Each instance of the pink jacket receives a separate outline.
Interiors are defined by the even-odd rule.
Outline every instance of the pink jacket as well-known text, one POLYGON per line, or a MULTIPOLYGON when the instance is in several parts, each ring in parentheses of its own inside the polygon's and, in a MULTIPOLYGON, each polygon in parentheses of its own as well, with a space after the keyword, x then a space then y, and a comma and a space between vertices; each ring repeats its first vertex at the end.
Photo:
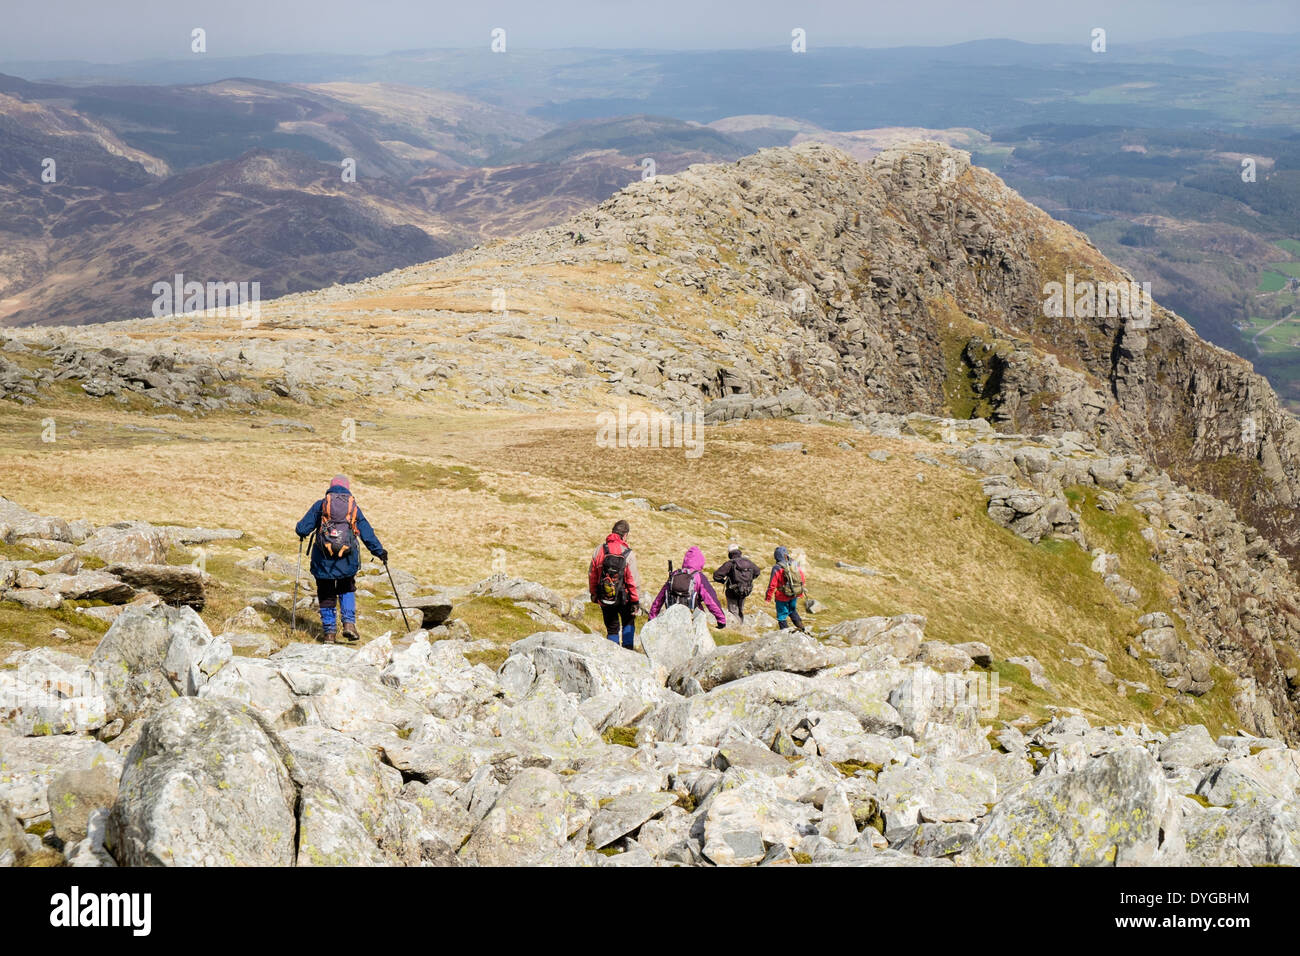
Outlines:
MULTIPOLYGON (((695 573, 696 589, 699 599, 699 604, 714 616, 718 627, 725 627, 726 621, 725 613, 719 603, 712 584, 702 572, 705 563, 702 551, 693 545, 685 554, 682 563, 682 569, 695 573)), ((666 581, 649 609, 649 619, 656 617, 662 608, 668 591, 668 584, 666 581)))

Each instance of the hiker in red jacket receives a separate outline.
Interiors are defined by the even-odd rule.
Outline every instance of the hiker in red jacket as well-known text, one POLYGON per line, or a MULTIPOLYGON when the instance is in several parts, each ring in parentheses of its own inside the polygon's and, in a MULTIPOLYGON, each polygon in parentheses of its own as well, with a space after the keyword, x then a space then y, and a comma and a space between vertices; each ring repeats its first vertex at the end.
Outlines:
POLYGON ((718 629, 726 627, 726 618, 711 583, 702 572, 705 562, 702 551, 697 547, 693 546, 685 553, 681 568, 672 572, 650 608, 648 617, 653 620, 663 608, 676 604, 684 604, 693 610, 701 606, 714 616, 718 629))
POLYGON ((640 605, 639 578, 635 556, 626 543, 629 527, 628 521, 619 519, 603 544, 593 554, 589 569, 589 590, 591 601, 601 607, 608 639, 618 644, 621 637, 623 648, 634 648, 634 619, 640 605))
POLYGON ((776 547, 774 554, 775 563, 770 576, 765 599, 771 602, 775 594, 778 626, 782 629, 790 627, 792 621, 795 628, 802 630, 803 624, 797 610, 797 601, 805 592, 805 576, 803 570, 795 565, 789 558, 788 550, 784 547, 776 547))

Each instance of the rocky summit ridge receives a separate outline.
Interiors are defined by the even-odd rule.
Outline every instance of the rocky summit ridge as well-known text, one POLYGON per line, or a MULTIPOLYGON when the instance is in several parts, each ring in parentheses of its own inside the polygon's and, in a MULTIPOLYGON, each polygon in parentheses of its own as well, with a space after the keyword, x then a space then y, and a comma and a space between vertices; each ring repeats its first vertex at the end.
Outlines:
POLYGON ((695 167, 677 176, 635 184, 562 229, 577 230, 593 245, 669 260, 661 280, 695 291, 701 300, 742 301, 753 310, 734 333, 711 327, 736 359, 702 371, 698 385, 705 395, 762 394, 797 386, 828 411, 981 415, 1005 432, 1078 432, 1116 452, 1137 452, 1178 479, 1227 500, 1293 559, 1300 539, 1293 513, 1300 472, 1300 427, 1249 363, 1200 339, 1184 320, 1153 302, 1143 314, 1081 314, 1048 306, 1051 284, 1128 286, 1141 280, 1114 266, 1080 233, 1031 205, 961 150, 933 143, 890 148, 866 164, 820 144, 762 152, 731 165, 695 167), (772 326, 787 344, 751 371, 744 345, 772 326))

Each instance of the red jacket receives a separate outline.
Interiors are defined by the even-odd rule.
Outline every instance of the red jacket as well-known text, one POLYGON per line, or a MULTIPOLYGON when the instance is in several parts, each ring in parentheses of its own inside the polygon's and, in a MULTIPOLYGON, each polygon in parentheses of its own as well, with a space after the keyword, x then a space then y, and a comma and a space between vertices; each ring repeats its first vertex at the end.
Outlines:
POLYGON ((593 555, 589 569, 589 592, 592 601, 597 603, 597 590, 601 568, 607 549, 610 554, 617 555, 626 551, 627 557, 624 568, 624 582, 629 604, 638 604, 640 599, 638 575, 635 555, 619 535, 611 532, 601 546, 597 548, 593 555))
MULTIPOLYGON (((779 589, 785 578, 785 571, 778 565, 773 568, 766 592, 765 600, 772 601, 774 594, 778 593, 779 589)), ((806 577, 804 572, 800 567, 799 572, 801 585, 806 584, 806 577)), ((779 600, 793 600, 788 599, 781 595, 779 600)))

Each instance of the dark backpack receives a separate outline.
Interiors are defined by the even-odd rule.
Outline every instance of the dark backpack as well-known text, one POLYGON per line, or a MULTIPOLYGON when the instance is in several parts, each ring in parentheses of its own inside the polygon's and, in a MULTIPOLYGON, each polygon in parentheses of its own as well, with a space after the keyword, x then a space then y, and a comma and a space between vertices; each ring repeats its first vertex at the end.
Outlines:
POLYGON ((750 566, 743 566, 737 561, 733 561, 727 576, 727 590, 738 596, 748 596, 752 591, 755 572, 750 566))
POLYGON ((694 610, 698 597, 698 589, 696 579, 696 573, 683 568, 670 572, 665 597, 665 607, 682 604, 694 610))
POLYGON ((618 554, 610 553, 607 543, 604 548, 597 585, 597 599, 602 605, 617 606, 627 602, 625 571, 629 549, 625 548, 618 554))
POLYGON ((798 569, 792 562, 787 561, 779 565, 783 573, 782 581, 778 588, 783 600, 794 600, 804 593, 802 578, 798 569))
POLYGON ((322 506, 318 540, 323 551, 329 557, 335 559, 344 558, 356 550, 358 534, 356 521, 357 511, 355 500, 350 493, 330 493, 325 496, 322 506))

